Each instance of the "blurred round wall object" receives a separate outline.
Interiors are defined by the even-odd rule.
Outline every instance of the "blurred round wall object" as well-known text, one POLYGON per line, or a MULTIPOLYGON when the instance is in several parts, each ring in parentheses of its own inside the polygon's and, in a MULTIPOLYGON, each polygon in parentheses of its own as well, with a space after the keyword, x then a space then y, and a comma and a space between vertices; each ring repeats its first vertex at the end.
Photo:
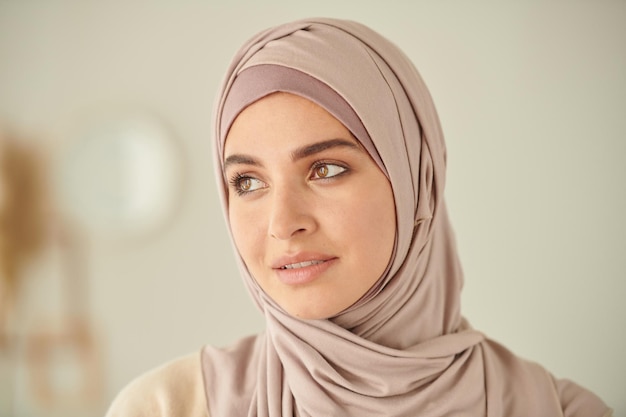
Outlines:
POLYGON ((57 198, 62 212, 94 237, 112 239, 141 237, 153 232, 163 226, 172 215, 181 197, 183 174, 182 153, 179 145, 171 131, 162 120, 144 112, 122 113, 116 112, 112 114, 101 113, 91 118, 63 144, 55 160, 54 179, 57 198))

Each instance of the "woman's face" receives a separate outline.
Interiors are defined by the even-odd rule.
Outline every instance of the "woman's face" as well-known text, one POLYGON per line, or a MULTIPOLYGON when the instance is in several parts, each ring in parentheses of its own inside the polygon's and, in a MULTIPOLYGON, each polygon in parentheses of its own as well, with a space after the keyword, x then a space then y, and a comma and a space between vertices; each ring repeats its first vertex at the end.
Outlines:
POLYGON ((350 306, 366 293, 385 271, 393 250, 396 224, 394 200, 390 183, 369 155, 343 124, 321 107, 302 97, 285 93, 275 93, 254 103, 242 111, 233 123, 225 143, 225 177, 229 183, 228 200, 230 224, 236 245, 250 273, 266 293, 291 315, 306 319, 319 319, 332 317, 350 306))

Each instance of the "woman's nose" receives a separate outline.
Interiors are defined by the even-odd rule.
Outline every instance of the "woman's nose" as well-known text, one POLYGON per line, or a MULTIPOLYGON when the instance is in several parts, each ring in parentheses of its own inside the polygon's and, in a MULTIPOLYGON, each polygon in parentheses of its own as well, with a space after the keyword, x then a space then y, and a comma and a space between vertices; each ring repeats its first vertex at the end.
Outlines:
POLYGON ((280 240, 288 240, 295 236, 312 232, 316 226, 315 217, 313 211, 313 207, 308 200, 305 192, 301 190, 296 190, 292 189, 277 189, 273 190, 269 217, 268 232, 271 237, 280 240))

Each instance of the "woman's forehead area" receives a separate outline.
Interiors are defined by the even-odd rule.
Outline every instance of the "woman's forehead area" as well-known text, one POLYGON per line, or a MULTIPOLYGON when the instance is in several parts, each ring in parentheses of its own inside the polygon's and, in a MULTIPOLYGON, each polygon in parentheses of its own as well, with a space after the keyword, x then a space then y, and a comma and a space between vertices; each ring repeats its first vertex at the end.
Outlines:
POLYGON ((341 139, 352 142, 361 149, 361 144, 351 133, 345 125, 322 107, 308 99, 291 93, 277 92, 260 99, 243 109, 235 119, 225 139, 225 146, 224 159, 228 158, 231 153, 254 149, 265 150, 269 145, 270 150, 294 152, 307 143, 312 143, 334 139, 341 139))

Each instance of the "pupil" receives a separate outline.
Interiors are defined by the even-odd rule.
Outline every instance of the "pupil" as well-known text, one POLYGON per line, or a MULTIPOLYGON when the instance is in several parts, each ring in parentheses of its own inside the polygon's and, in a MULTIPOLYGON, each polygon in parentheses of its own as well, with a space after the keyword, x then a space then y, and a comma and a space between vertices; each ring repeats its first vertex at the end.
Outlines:
POLYGON ((241 189, 245 191, 249 190, 251 186, 251 181, 250 179, 246 179, 242 181, 241 185, 241 189))
POLYGON ((324 177, 327 176, 328 172, 328 167, 326 166, 321 166, 318 170, 318 174, 320 177, 324 177))

